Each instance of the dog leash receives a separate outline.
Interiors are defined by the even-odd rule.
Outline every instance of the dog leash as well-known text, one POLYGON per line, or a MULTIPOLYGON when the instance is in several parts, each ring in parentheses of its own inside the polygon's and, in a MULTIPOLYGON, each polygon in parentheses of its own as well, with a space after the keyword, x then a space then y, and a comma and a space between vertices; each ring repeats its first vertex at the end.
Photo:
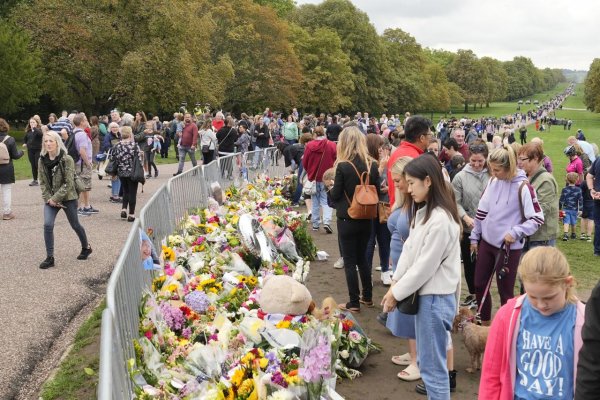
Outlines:
POLYGON ((475 319, 480 322, 480 313, 484 303, 489 293, 492 283, 494 277, 498 268, 498 263, 504 251, 504 258, 503 262, 502 267, 498 273, 498 279, 504 278, 509 271, 508 264, 510 252, 510 247, 505 245, 505 242, 503 242, 500 247, 496 255, 492 272, 488 281, 482 297, 481 302, 478 307, 475 319))

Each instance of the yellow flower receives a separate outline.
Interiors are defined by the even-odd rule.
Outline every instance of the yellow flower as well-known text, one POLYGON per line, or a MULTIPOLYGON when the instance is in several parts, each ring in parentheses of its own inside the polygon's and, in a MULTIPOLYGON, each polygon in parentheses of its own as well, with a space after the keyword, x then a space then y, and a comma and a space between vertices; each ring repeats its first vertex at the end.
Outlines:
POLYGON ((230 292, 231 295, 235 295, 237 292, 237 288, 234 287, 230 292))
POLYGON ((258 282, 257 278, 254 276, 250 276, 248 279, 247 283, 251 286, 256 286, 258 282))
POLYGON ((268 364, 268 360, 265 358, 261 358, 259 361, 259 365, 261 369, 265 369, 266 368, 268 364))
POLYGON ((182 339, 180 340, 179 341, 179 345, 184 346, 188 344, 190 342, 186 339, 182 339))
POLYGON ((289 328, 290 324, 290 321, 282 320, 276 324, 276 327, 279 329, 285 329, 289 328))
POLYGON ((237 224, 239 220, 239 216, 238 215, 234 215, 231 221, 231 222, 233 225, 237 224))
POLYGON ((242 382, 244 375, 245 374, 244 369, 238 368, 240 369, 236 369, 231 379, 232 384, 236 387, 240 386, 242 382))
POLYGON ((244 380, 242 384, 239 388, 238 391, 238 395, 245 396, 249 396, 252 392, 254 388, 254 383, 253 379, 249 378, 245 380, 244 380))
POLYGON ((248 398, 248 400, 258 400, 258 397, 257 390, 255 387, 254 389, 248 398))
POLYGON ((175 261, 175 254, 172 248, 166 246, 162 246, 163 256, 164 254, 164 260, 169 261, 175 261))
POLYGON ((275 191, 275 195, 281 195, 281 191, 278 187, 275 191))
POLYGON ((170 291, 171 292, 175 292, 177 290, 178 286, 175 284, 171 284, 167 286, 166 290, 170 291))
POLYGON ((213 293, 218 294, 218 290, 214 287, 211 287, 211 288, 207 290, 211 293, 213 293))

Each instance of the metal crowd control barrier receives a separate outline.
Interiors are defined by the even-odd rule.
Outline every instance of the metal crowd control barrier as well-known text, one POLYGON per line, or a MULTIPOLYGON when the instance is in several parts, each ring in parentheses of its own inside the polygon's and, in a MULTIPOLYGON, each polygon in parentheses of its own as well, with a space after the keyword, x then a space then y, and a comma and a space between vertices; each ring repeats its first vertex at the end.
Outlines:
POLYGON ((143 290, 151 286, 154 274, 141 268, 141 240, 140 229, 147 233, 155 247, 159 252, 162 239, 173 232, 191 209, 205 207, 211 191, 210 184, 218 181, 223 189, 233 184, 237 186, 263 173, 269 176, 282 176, 286 173, 281 155, 275 147, 244 154, 240 153, 222 156, 207 165, 201 165, 172 178, 155 193, 141 211, 140 218, 135 221, 109 279, 107 290, 107 308, 103 311, 101 335, 99 380, 97 394, 99 400, 123 400, 130 399, 135 395, 127 366, 129 360, 135 357, 133 345, 133 340, 139 338, 139 306, 143 290))

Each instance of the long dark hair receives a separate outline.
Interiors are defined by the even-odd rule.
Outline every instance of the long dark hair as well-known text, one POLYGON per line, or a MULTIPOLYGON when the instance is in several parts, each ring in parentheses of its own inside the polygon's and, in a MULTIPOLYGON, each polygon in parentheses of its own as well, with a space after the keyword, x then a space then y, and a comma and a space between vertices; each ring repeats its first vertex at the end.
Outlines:
MULTIPOLYGON (((440 207, 446 211, 460 226, 460 220, 454 194, 450 184, 445 181, 439 163, 435 157, 427 154, 425 154, 409 162, 404 169, 404 174, 424 181, 428 176, 432 182, 428 192, 427 198, 425 202, 427 207, 423 223, 426 223, 430 217, 433 209, 440 207)), ((425 205, 420 204, 419 208, 425 205)))

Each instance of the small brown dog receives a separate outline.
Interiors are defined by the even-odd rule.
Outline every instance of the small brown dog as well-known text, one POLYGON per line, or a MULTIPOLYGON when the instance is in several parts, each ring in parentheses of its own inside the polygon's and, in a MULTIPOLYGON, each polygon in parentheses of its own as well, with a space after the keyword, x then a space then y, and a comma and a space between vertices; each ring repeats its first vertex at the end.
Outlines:
POLYGON ((452 329, 453 333, 461 332, 462 334, 465 345, 470 355, 471 363, 470 367, 465 370, 470 374, 481 368, 482 360, 489 332, 489 326, 481 326, 474 323, 475 317, 471 310, 466 307, 460 307, 458 315, 455 316, 452 329))

